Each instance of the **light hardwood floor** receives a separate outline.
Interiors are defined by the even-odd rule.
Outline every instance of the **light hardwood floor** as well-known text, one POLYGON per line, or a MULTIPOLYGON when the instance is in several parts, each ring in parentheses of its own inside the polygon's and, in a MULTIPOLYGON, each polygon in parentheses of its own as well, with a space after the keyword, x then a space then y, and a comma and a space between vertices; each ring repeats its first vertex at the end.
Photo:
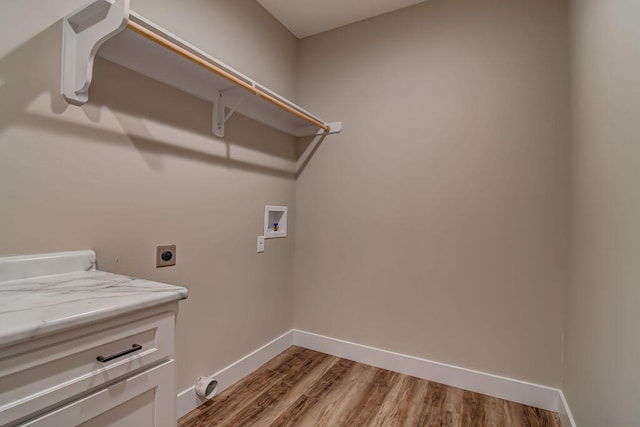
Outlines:
POLYGON ((381 369, 302 348, 293 346, 245 378, 179 420, 179 427, 227 426, 368 426, 458 426, 462 427, 499 426, 561 427, 560 421, 555 413, 381 369))

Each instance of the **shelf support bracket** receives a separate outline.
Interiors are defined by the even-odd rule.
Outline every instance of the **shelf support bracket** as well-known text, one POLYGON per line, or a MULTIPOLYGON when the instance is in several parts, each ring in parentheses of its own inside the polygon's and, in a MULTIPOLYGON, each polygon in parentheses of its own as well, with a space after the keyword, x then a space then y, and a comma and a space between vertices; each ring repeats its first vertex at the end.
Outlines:
POLYGON ((235 89, 235 87, 233 88, 225 89, 218 91, 217 100, 213 104, 213 133, 219 137, 224 137, 225 133, 225 123, 237 110, 246 99, 248 95, 243 95, 236 101, 234 105, 230 107, 227 99, 224 98, 227 91, 235 89), (229 108, 229 112, 225 114, 227 108, 229 108))
POLYGON ((82 105, 88 101, 88 91, 91 83, 95 56, 101 44, 114 35, 125 29, 129 18, 129 0, 93 0, 88 4, 64 18, 63 27, 62 70, 61 93, 68 102, 75 105, 82 105))

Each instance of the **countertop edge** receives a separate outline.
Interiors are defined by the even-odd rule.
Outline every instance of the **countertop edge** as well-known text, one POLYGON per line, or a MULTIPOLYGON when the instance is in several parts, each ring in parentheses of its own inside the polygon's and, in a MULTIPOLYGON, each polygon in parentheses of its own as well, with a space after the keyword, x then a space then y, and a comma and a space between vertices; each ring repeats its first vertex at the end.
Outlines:
POLYGON ((77 328, 91 325, 101 321, 106 321, 117 317, 121 315, 128 314, 147 309, 182 300, 187 298, 188 292, 186 288, 179 287, 180 291, 167 291, 165 295, 154 294, 155 298, 152 300, 130 304, 119 305, 116 307, 88 313, 84 315, 51 322, 35 330, 30 328, 8 335, 0 336, 0 348, 16 345, 33 339, 37 339, 71 330, 77 328))
MULTIPOLYGON (((138 284, 155 285, 162 288, 141 297, 131 298, 126 293, 120 298, 109 294, 109 298, 116 298, 117 301, 105 306, 96 306, 94 310, 90 308, 60 315, 45 316, 44 320, 24 322, 0 332, 0 349, 53 335, 77 328, 92 325, 98 322, 107 321, 125 315, 186 299, 189 293, 187 288, 144 279, 140 279, 118 274, 94 270, 94 271, 82 274, 81 279, 90 278, 95 275, 106 273, 109 279, 118 278, 138 284)), ((41 280, 42 276, 37 278, 0 282, 0 286, 4 284, 14 285, 20 283, 28 284, 34 280, 41 280)), ((52 275, 51 278, 63 278, 68 275, 52 275)), ((33 310, 39 310, 38 306, 34 306, 33 310)))

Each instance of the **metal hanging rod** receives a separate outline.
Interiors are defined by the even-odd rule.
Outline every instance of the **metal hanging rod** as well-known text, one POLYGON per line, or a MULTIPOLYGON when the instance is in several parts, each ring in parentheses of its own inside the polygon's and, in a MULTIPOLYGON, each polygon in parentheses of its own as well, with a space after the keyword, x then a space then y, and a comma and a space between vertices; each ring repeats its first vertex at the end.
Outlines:
POLYGON ((219 67, 215 65, 173 42, 164 38, 134 21, 129 20, 127 24, 127 28, 140 35, 158 44, 192 62, 230 81, 253 94, 259 96, 263 99, 327 132, 331 131, 330 126, 321 122, 294 108, 270 94, 250 84, 219 67))

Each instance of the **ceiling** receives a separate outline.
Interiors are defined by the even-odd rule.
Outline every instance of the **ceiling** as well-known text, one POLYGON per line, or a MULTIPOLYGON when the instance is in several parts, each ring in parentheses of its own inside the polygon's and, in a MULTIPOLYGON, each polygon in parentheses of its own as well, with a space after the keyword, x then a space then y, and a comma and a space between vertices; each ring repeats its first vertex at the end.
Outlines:
POLYGON ((298 38, 302 38, 389 12, 419 3, 426 0, 325 0, 321 1, 315 0, 257 0, 264 8, 287 28, 298 38))

